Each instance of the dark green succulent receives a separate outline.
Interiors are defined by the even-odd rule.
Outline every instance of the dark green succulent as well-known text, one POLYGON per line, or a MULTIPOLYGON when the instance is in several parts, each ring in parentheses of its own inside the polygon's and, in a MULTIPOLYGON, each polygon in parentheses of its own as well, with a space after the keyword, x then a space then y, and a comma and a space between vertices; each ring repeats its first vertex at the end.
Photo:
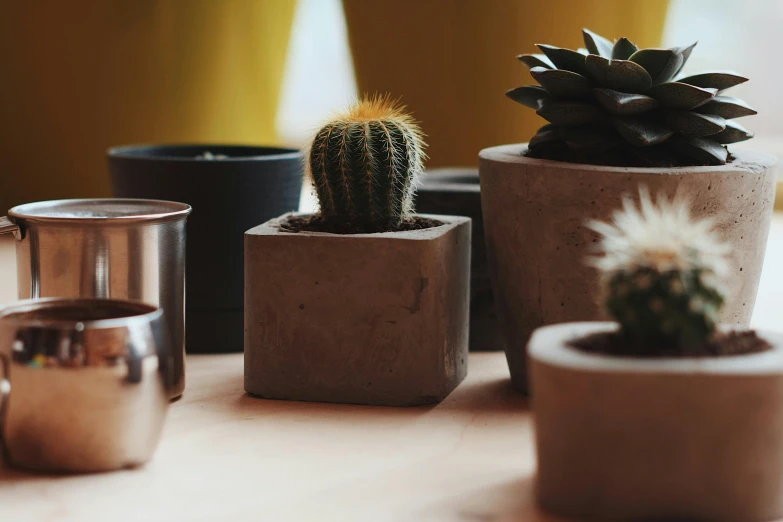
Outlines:
POLYGON ((511 99, 533 109, 550 123, 540 128, 529 144, 528 155, 539 158, 595 164, 630 166, 677 166, 726 164, 730 157, 725 145, 749 139, 754 135, 732 119, 755 114, 755 110, 739 99, 723 95, 723 91, 748 80, 732 72, 714 71, 687 76, 679 76, 695 45, 668 49, 640 49, 626 38, 621 38, 614 43, 586 29, 582 31, 587 49, 573 50, 538 44, 543 54, 520 55, 518 59, 528 66, 533 77, 539 84, 520 87, 506 92, 511 99))

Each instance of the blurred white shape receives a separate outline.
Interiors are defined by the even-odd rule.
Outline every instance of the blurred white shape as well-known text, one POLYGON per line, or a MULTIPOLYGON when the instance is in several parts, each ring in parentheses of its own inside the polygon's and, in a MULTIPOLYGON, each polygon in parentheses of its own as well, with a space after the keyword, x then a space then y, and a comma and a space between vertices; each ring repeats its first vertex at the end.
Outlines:
POLYGON ((727 95, 739 97, 759 111, 759 115, 743 118, 740 122, 760 137, 783 134, 783 104, 779 103, 780 86, 783 81, 783 69, 776 66, 777 57, 776 52, 783 38, 781 27, 783 20, 783 0, 671 0, 663 41, 665 47, 683 46, 698 41, 685 69, 688 74, 711 69, 731 70, 751 79, 749 82, 727 91, 727 95))
POLYGON ((345 21, 340 0, 298 0, 288 52, 276 125, 281 140, 289 145, 300 147, 305 145, 319 126, 331 113, 356 99, 357 92, 345 21))
MULTIPOLYGON (((727 95, 739 97, 759 111, 758 115, 742 118, 739 122, 757 135, 752 140, 728 146, 730 149, 745 148, 779 155, 783 160, 783 105, 780 101, 780 86, 783 81, 783 70, 777 66, 777 52, 783 40, 783 0, 672 0, 662 43, 667 47, 687 45, 698 39, 698 43, 688 62, 685 72, 691 74, 703 70, 716 69, 733 70, 751 80, 726 92, 727 95)), ((757 299, 759 303, 782 303, 777 276, 783 255, 783 218, 776 216, 770 236, 757 299)), ((778 329, 780 307, 762 307, 756 306, 750 324, 755 327, 778 329)))

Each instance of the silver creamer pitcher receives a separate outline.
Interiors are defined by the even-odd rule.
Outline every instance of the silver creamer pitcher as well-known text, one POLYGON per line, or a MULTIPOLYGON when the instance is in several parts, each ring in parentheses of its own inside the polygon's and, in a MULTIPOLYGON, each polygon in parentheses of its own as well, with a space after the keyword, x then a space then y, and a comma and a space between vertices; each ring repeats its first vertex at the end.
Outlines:
POLYGON ((62 472, 84 472, 105 471, 142 464, 151 458, 160 437, 169 403, 171 368, 170 346, 161 310, 152 305, 127 300, 81 299, 44 299, 18 302, 4 308, 0 314, 0 443, 6 463, 30 470, 62 472))
POLYGON ((132 199, 77 199, 30 203, 11 208, 7 218, 0 218, 0 233, 13 232, 17 240, 16 248, 18 291, 20 299, 53 297, 126 299, 147 302, 163 309, 172 342, 174 384, 171 389, 171 399, 181 396, 185 385, 184 361, 185 327, 184 293, 185 289, 185 222, 192 208, 186 204, 167 201, 132 199))

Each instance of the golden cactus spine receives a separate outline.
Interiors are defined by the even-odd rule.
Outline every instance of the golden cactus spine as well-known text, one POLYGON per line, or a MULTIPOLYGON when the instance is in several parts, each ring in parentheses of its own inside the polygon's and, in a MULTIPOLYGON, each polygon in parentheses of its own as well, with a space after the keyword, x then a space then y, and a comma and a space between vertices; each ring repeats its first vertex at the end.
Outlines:
POLYGON ((323 218, 329 221, 353 224, 358 227, 385 230, 396 228, 412 211, 416 179, 423 169, 424 151, 423 134, 411 116, 405 113, 403 107, 385 97, 376 97, 360 101, 322 127, 315 136, 309 154, 308 168, 314 182, 323 218))

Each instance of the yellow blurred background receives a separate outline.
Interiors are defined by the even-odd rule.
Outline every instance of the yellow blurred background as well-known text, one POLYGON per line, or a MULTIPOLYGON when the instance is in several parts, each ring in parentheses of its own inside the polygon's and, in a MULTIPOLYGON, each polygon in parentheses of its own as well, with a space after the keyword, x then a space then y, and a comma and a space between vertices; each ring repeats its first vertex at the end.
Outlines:
POLYGON ((53 198, 109 196, 110 190, 104 152, 109 146, 128 143, 193 142, 277 143, 275 118, 296 0, 38 0, 1 2, 0 19, 0 211, 23 202, 53 198))
POLYGON ((650 47, 660 43, 668 2, 661 0, 395 0, 393 9, 388 9, 386 1, 343 0, 359 92, 388 91, 401 98, 421 121, 429 143, 430 166, 475 165, 479 149, 504 143, 526 141, 544 123, 533 111, 521 109, 503 96, 506 90, 529 83, 527 67, 514 59, 516 55, 536 51, 534 43, 544 43, 573 49, 584 47, 581 29, 587 27, 612 39, 628 34, 639 45, 650 47))
MULTIPOLYGON (((772 32, 783 12, 773 0, 759 0, 766 10, 725 0, 347 0, 41 0, 32 2, 0 2, 0 213, 15 204, 42 199, 109 196, 109 185, 104 153, 107 147, 118 144, 208 142, 301 146, 325 116, 362 93, 387 92, 405 102, 428 134, 430 166, 476 165, 478 151, 486 146, 527 140, 542 122, 534 113, 507 100, 504 91, 531 81, 525 68, 514 56, 535 50, 535 42, 575 48, 581 46, 581 27, 588 27, 612 39, 624 35, 644 46, 685 44, 702 39, 691 60, 726 62, 724 67, 764 74, 774 68, 755 66, 744 35, 751 21, 762 35, 766 18, 772 32)), ((760 94, 764 82, 751 82, 760 94)))

